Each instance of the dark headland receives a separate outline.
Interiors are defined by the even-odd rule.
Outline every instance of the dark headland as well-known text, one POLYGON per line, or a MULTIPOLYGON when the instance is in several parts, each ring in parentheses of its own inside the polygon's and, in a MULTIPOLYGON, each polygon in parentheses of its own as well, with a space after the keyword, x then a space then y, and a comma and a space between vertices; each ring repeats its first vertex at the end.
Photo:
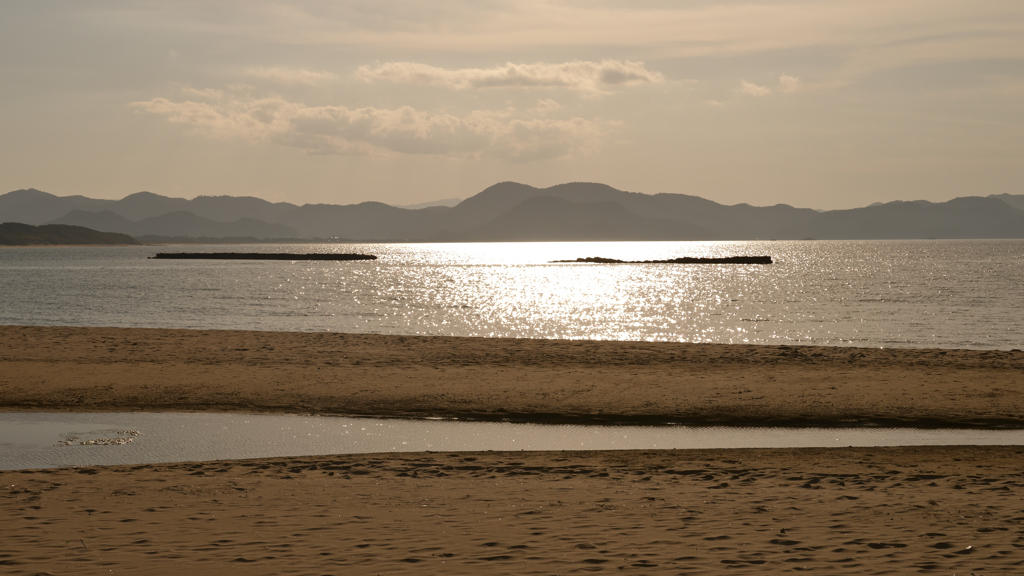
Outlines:
POLYGON ((159 253, 149 259, 190 259, 213 260, 277 260, 300 261, 340 261, 363 260, 375 260, 378 256, 352 253, 311 253, 303 254, 281 253, 242 253, 229 252, 225 253, 159 253))

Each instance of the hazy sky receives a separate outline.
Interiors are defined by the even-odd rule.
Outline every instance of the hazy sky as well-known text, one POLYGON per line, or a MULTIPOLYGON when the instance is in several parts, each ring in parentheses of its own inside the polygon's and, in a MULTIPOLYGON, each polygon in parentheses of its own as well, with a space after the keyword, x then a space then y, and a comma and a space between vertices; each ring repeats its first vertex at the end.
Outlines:
POLYGON ((474 194, 495 182, 512 180, 540 187, 571 181, 596 181, 629 191, 687 193, 722 202, 828 208, 863 206, 875 202, 1024 192, 1024 4, 1021 0, 605 1, 600 0, 336 1, 4 0, 0 13, 0 193, 30 186, 56 194, 116 198, 143 190, 170 196, 251 195, 275 201, 345 203, 375 200, 399 205, 474 194))

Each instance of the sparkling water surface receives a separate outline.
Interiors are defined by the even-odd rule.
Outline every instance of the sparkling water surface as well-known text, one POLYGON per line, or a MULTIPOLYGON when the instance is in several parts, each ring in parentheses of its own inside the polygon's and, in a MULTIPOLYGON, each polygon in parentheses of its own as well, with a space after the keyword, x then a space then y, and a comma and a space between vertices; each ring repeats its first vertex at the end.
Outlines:
POLYGON ((981 241, 813 241, 272 245, 137 247, 42 247, 0 249, 0 324, 322 331, 392 334, 897 347, 1012 349, 1024 346, 1024 240, 981 241), (355 252, 379 255, 374 262, 148 260, 158 251, 259 252, 355 252), (775 265, 555 264, 550 261, 595 256, 634 260, 770 254, 775 265))

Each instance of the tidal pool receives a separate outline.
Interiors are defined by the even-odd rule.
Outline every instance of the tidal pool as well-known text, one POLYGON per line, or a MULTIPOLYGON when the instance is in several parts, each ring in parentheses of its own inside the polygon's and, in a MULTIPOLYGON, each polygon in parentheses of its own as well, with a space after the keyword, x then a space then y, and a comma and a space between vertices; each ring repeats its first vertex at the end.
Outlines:
POLYGON ((453 451, 582 450, 817 447, 941 445, 1024 445, 1024 430, 983 430, 884 428, 817 428, 564 425, 334 417, 291 415, 257 415, 214 413, 0 413, 0 469, 20 469, 317 455, 392 452, 453 451))

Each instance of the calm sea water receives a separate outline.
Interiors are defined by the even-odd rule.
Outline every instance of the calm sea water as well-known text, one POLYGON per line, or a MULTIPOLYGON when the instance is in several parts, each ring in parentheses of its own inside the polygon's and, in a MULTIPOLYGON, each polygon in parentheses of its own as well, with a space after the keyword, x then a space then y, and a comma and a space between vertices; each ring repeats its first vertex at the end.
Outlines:
POLYGON ((815 241, 304 245, 150 247, 0 248, 0 324, 147 327, 357 332, 361 333, 858 346, 1002 349, 1024 348, 1024 241, 815 241), (379 260, 363 262, 221 261, 149 260, 158 251, 360 252, 379 255, 379 260), (552 260, 597 256, 634 260, 731 255, 772 255, 774 265, 637 265, 551 264, 552 260))

